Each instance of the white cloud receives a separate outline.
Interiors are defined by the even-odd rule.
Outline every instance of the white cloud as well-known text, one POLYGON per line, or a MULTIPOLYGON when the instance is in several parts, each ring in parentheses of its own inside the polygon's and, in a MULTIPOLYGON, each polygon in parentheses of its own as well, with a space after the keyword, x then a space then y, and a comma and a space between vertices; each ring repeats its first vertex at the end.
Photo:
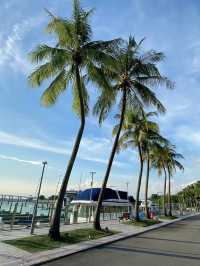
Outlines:
POLYGON ((181 184, 181 188, 184 189, 184 188, 197 182, 197 180, 192 180, 194 181, 191 181, 187 183, 181 184))
POLYGON ((0 155, 0 159, 7 160, 15 161, 17 162, 29 164, 34 165, 40 165, 43 163, 38 161, 27 160, 21 159, 16 157, 8 156, 1 154, 0 155))
MULTIPOLYGON (((63 155, 71 155, 71 151, 72 141, 60 141, 53 145, 48 142, 43 141, 38 139, 28 138, 23 137, 12 134, 2 131, 0 131, 0 143, 3 144, 16 146, 25 148, 29 148, 58 154, 63 155)), ((92 138, 94 139, 83 138, 81 143, 80 150, 78 154, 78 158, 83 160, 95 162, 100 163, 107 164, 107 159, 106 159, 109 155, 112 144, 108 139, 92 138)), ((122 167, 126 166, 126 164, 118 161, 114 161, 114 165, 118 167, 122 167)))
POLYGON ((39 17, 31 18, 27 19, 13 25, 9 35, 7 36, 6 37, 4 41, 2 40, 5 38, 1 38, 0 49, 0 66, 8 66, 12 68, 12 70, 16 71, 20 71, 24 73, 28 73, 30 69, 30 65, 27 59, 27 56, 20 47, 19 43, 21 42, 27 32, 30 32, 33 27, 40 24, 41 23, 43 18, 38 16, 39 17))
POLYGON ((70 154, 70 151, 66 150, 65 148, 54 146, 44 142, 37 139, 27 138, 22 137, 12 134, 6 132, 0 131, 0 143, 4 144, 17 146, 22 147, 35 149, 45 151, 47 151, 63 155, 70 154))
POLYGON ((182 139, 186 141, 195 145, 200 145, 200 131, 194 129, 190 129, 192 128, 182 126, 177 129, 176 134, 177 137, 182 139))
POLYGON ((178 100, 176 97, 172 99, 174 100, 168 101, 170 100, 166 101, 166 104, 163 104, 166 106, 167 110, 166 114, 164 116, 160 116, 159 115, 158 120, 161 124, 161 127, 168 128, 174 122, 179 120, 180 119, 185 117, 185 113, 189 113, 190 112, 191 104, 187 99, 181 99, 180 101, 180 96, 178 100))

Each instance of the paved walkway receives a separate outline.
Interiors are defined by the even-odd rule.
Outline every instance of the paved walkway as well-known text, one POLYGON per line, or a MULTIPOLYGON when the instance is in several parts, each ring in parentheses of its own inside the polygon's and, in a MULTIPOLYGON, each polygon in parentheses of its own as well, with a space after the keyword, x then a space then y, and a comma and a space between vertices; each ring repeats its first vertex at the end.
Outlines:
MULTIPOLYGON (((22 258, 30 257, 31 253, 22 250, 14 247, 15 246, 8 245, 2 242, 2 241, 20 238, 30 236, 30 228, 26 229, 27 228, 19 228, 21 229, 12 230, 12 231, 7 229, 5 230, 0 230, 0 266, 5 265, 23 265, 20 262, 22 258), (19 260, 19 264, 14 264, 18 262, 19 260)), ((119 224, 119 222, 115 220, 111 221, 104 221, 101 226, 111 228, 114 230, 129 233, 134 231, 132 230, 140 232, 141 228, 135 228, 135 229, 131 226, 124 226, 123 224, 119 224)), ((83 228, 88 228, 92 227, 92 224, 85 223, 83 224, 64 225, 61 227, 61 231, 69 231, 74 229, 83 228)), ((47 234, 49 229, 50 228, 46 227, 44 228, 39 228, 35 230, 35 235, 47 234)), ((68 248, 69 250, 75 248, 75 245, 69 245, 68 248)), ((80 246, 80 243, 79 245, 76 246, 80 246)))
POLYGON ((123 265, 124 266, 136 265, 147 266, 200 266, 200 216, 196 216, 183 221, 180 221, 162 228, 134 237, 97 248, 82 253, 78 253, 74 255, 45 264, 47 266, 60 266, 64 265, 75 266, 81 265, 94 266, 113 266, 111 265, 119 266, 123 265))
MULTIPOLYGON (((113 230, 120 231, 121 233, 111 236, 105 237, 100 239, 82 242, 77 244, 69 245, 64 246, 60 248, 33 254, 30 253, 6 244, 1 241, 7 240, 30 236, 30 229, 16 230, 11 231, 7 230, 0 230, 0 266, 13 266, 32 265, 53 259, 62 257, 81 251, 100 246, 103 244, 111 243, 111 242, 131 236, 150 230, 152 228, 158 228, 172 221, 164 221, 163 223, 149 227, 144 228, 130 225, 125 225, 116 221, 106 221, 102 223, 102 227, 107 227, 113 230)), ((61 227, 61 231, 68 231, 73 229, 82 228, 88 228, 92 226, 92 224, 78 224, 74 225, 66 225, 61 227)), ((48 234, 48 228, 40 228, 35 231, 36 234, 48 234)))
MULTIPOLYGON (((30 236, 30 228, 23 228, 21 227, 12 231, 8 228, 2 229, 1 227, 0 232, 0 266, 12 264, 17 266, 17 262, 19 261, 19 265, 21 266, 23 264, 20 264, 21 259, 27 256, 30 256, 30 253, 14 247, 15 246, 8 245, 4 243, 2 243, 2 241, 20 238, 30 236)), ((68 225, 62 226, 61 231, 66 231, 71 230, 77 228, 86 228, 92 226, 88 224, 75 224, 73 225, 68 225)), ((41 228, 35 229, 35 233, 36 235, 47 234, 49 229, 48 227, 43 227, 45 228, 41 228)))

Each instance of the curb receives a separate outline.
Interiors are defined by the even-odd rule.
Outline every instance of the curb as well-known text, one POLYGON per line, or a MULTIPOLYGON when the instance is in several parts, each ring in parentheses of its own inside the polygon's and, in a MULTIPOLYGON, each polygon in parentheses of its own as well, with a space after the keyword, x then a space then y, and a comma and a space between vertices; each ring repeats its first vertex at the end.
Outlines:
POLYGON ((5 266, 35 266, 44 264, 52 261, 72 255, 78 253, 98 247, 113 243, 118 241, 121 240, 127 239, 131 237, 137 236, 141 234, 155 230, 183 220, 199 215, 199 212, 198 214, 194 214, 185 216, 180 218, 154 225, 150 226, 146 228, 142 228, 139 232, 131 233, 129 232, 125 233, 120 233, 112 236, 104 237, 100 239, 81 242, 77 244, 73 244, 73 251, 72 249, 72 245, 59 248, 47 251, 45 251, 41 252, 36 255, 32 255, 28 257, 24 257, 19 260, 14 261, 11 263, 5 264, 5 266))

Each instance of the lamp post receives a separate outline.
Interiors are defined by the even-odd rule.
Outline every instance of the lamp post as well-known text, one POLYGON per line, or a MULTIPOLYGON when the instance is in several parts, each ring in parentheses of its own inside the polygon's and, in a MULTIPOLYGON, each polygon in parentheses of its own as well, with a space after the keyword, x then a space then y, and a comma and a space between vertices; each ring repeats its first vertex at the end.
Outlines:
POLYGON ((94 178, 94 174, 96 174, 96 172, 92 171, 90 172, 91 176, 91 186, 90 197, 90 201, 89 216, 89 223, 91 221, 92 207, 91 203, 92 199, 92 194, 93 184, 94 178))
POLYGON ((43 179, 45 167, 47 164, 47 162, 45 161, 41 163, 43 164, 43 166, 42 170, 42 174, 40 180, 38 191, 36 202, 34 207, 32 220, 31 227, 31 232, 29 233, 34 234, 35 224, 36 220, 37 212, 38 203, 41 189, 41 187, 43 179))

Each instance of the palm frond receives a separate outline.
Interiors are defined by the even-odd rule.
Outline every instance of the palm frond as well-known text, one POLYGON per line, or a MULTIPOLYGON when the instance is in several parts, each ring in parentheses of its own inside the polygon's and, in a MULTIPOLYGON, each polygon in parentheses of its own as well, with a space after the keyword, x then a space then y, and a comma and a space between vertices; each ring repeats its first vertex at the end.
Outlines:
POLYGON ((45 90, 41 98, 41 104, 48 107, 56 103, 58 96, 66 90, 67 86, 68 83, 71 77, 71 73, 70 72, 66 73, 67 72, 63 69, 58 75, 52 82, 49 87, 45 90))
POLYGON ((93 114, 99 117, 99 122, 101 125, 103 121, 104 121, 111 110, 113 106, 116 101, 117 93, 117 91, 110 89, 111 90, 104 91, 103 90, 101 94, 98 98, 97 101, 94 106, 93 110, 93 114))
POLYGON ((144 85, 153 87, 166 86, 166 88, 171 89, 173 89, 175 86, 174 82, 170 81, 167 77, 159 76, 139 76, 135 79, 139 82, 144 85))
POLYGON ((63 49, 55 47, 51 47, 43 44, 44 45, 39 45, 36 49, 29 54, 29 57, 32 63, 38 63, 42 61, 46 61, 53 60, 57 59, 57 61, 61 61, 70 62, 71 58, 71 56, 69 52, 63 49))
POLYGON ((37 87, 41 85, 43 81, 49 78, 51 78, 59 73, 62 69, 62 68, 55 66, 51 63, 53 62, 49 62, 45 64, 44 64, 39 67, 33 72, 31 74, 28 78, 28 80, 31 86, 33 87, 37 87))
MULTIPOLYGON (((131 93, 128 93, 127 98, 127 107, 133 114, 133 112, 138 113, 142 113, 144 108, 144 104, 141 98, 139 97, 138 96, 133 90, 131 93)), ((120 105, 121 107, 122 103, 120 100, 120 105)))
POLYGON ((151 51, 148 51, 143 54, 139 57, 139 60, 143 61, 141 62, 145 64, 149 63, 153 63, 153 64, 164 60, 165 56, 162 52, 157 52, 153 50, 149 50, 151 51))
POLYGON ((100 87, 100 90, 105 92, 106 91, 110 91, 112 86, 110 82, 110 76, 108 79, 106 75, 105 76, 104 68, 102 67, 98 67, 93 63, 91 61, 86 65, 89 79, 96 84, 99 89, 100 87))
POLYGON ((147 106, 154 106, 157 110, 157 111, 161 113, 165 113, 166 111, 165 107, 163 105, 157 98, 154 92, 153 92, 146 86, 134 80, 132 83, 133 87, 133 90, 136 90, 139 96, 142 100, 147 106))
POLYGON ((88 11, 84 11, 80 6, 80 1, 78 0, 74 0, 73 5, 73 17, 75 29, 75 35, 76 43, 80 45, 88 42, 91 38, 92 32, 90 24, 88 23, 88 19, 90 15, 92 12, 92 10, 88 11))
POLYGON ((49 12, 51 19, 47 26, 45 30, 48 33, 55 33, 58 38, 59 45, 62 47, 67 47, 69 46, 74 47, 75 43, 74 36, 74 25, 72 21, 58 17, 57 17, 50 13, 49 12))

